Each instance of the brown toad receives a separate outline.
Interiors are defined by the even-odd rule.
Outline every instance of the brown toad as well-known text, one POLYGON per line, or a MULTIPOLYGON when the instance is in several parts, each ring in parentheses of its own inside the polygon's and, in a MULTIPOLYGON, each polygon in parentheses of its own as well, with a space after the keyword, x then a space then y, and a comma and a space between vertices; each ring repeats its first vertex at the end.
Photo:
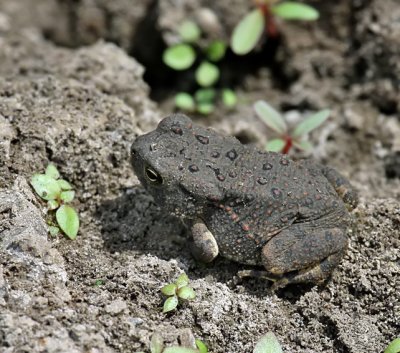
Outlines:
MULTIPOLYGON (((242 264, 261 265, 265 267, 264 274, 275 281, 274 289, 285 286, 289 283, 319 282, 327 278, 342 257, 347 247, 346 229, 350 220, 346 205, 351 209, 358 203, 356 193, 347 180, 333 169, 307 160, 294 161, 282 154, 260 151, 251 146, 241 144, 236 138, 221 135, 213 130, 194 125, 187 116, 176 114, 163 119, 155 130, 138 138, 133 144, 131 152, 133 167, 140 181, 166 211, 184 219, 192 232, 194 254, 199 259, 210 263, 218 254, 242 264)), ((260 271, 245 271, 252 276, 260 271)))

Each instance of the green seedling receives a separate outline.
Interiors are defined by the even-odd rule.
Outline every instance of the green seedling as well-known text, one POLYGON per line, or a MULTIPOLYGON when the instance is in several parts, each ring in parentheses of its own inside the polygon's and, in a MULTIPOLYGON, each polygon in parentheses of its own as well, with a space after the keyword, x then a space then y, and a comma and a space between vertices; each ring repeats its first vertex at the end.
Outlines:
POLYGON ((276 18, 280 18, 286 20, 296 20, 313 21, 319 19, 319 12, 314 8, 305 4, 293 1, 265 0, 256 0, 254 9, 244 16, 234 29, 231 39, 231 50, 238 55, 245 55, 255 48, 263 35, 267 37, 276 37, 278 33, 276 22, 276 18))
POLYGON ((96 281, 95 279, 94 286, 99 287, 99 286, 104 285, 104 280, 100 279, 97 279, 96 281))
POLYGON ((391 342, 389 344, 385 350, 384 353, 400 353, 400 338, 396 338, 391 342))
MULTIPOLYGON (((200 44, 201 31, 196 23, 188 20, 179 27, 178 32, 180 39, 179 43, 167 48, 163 54, 163 62, 172 69, 179 71, 190 69, 194 64, 198 64, 194 72, 194 79, 199 87, 199 91, 213 87, 218 81, 220 77, 220 70, 217 64, 224 58, 227 47, 226 43, 220 40, 215 40, 205 46, 200 44)), ((198 112, 202 114, 209 114, 214 110, 216 98, 222 95, 222 101, 227 108, 233 108, 236 103, 236 97, 233 91, 225 89, 219 95, 215 95, 212 100, 206 102, 202 102, 195 99, 196 94, 193 96, 185 92, 178 93, 175 97, 175 103, 176 107, 188 112, 198 112), (225 91, 230 91, 230 100, 223 97, 227 95, 225 91)))
POLYGON ((318 112, 308 117, 292 129, 289 129, 281 114, 277 111, 265 101, 257 101, 254 105, 254 109, 258 117, 271 129, 278 134, 278 138, 273 139, 268 142, 265 147, 267 151, 281 152, 282 153, 287 154, 293 146, 299 149, 299 150, 308 151, 312 149, 312 145, 307 139, 308 134, 326 121, 330 114, 330 110, 326 109, 318 112))
POLYGON ((197 339, 195 341, 197 349, 176 346, 170 347, 165 348, 163 339, 159 333, 153 333, 150 343, 150 352, 153 353, 208 353, 208 349, 206 345, 201 340, 197 339))
POLYGON ((280 344, 273 332, 268 332, 268 333, 261 337, 259 341, 256 344, 255 349, 254 347, 253 353, 281 353, 283 352, 280 344))
POLYGON ((57 169, 53 164, 49 164, 46 169, 44 174, 34 174, 31 179, 31 184, 38 196, 47 202, 47 207, 48 211, 55 211, 55 217, 59 227, 50 222, 49 231, 52 236, 58 235, 60 229, 71 239, 75 239, 77 235, 79 227, 79 217, 75 209, 67 204, 73 201, 75 193, 72 189, 72 187, 67 181, 60 179, 60 175, 57 169))
POLYGON ((214 64, 224 57, 227 45, 223 41, 215 40, 205 47, 200 46, 201 31, 196 23, 188 20, 183 23, 178 30, 180 41, 178 44, 168 47, 163 54, 163 60, 166 65, 177 71, 189 69, 199 58, 200 63, 195 71, 195 79, 199 86, 204 87, 210 87, 218 81, 220 74, 219 68, 214 64))
POLYGON ((175 95, 175 106, 187 112, 197 112, 201 114, 207 115, 213 112, 216 106, 216 102, 221 101, 227 109, 232 109, 236 106, 237 102, 237 97, 234 91, 226 88, 221 90, 217 90, 213 88, 200 88, 195 92, 193 96, 185 92, 181 92, 175 95))
POLYGON ((163 307, 163 313, 166 313, 176 309, 176 308, 179 303, 179 299, 186 300, 193 300, 196 296, 194 291, 189 285, 189 280, 187 275, 184 273, 182 273, 175 282, 168 284, 161 288, 161 292, 168 297, 165 301, 163 307))
POLYGON ((201 340, 199 339, 195 339, 195 343, 199 351, 199 353, 208 353, 208 348, 205 343, 201 340))

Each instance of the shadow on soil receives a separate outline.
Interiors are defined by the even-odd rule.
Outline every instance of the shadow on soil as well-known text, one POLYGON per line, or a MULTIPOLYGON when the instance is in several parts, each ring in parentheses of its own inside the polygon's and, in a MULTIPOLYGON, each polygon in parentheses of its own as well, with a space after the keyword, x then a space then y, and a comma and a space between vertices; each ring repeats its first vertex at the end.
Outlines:
MULTIPOLYGON (((181 221, 174 217, 166 214, 154 204, 153 200, 141 186, 125 190, 122 196, 104 203, 97 209, 96 216, 102 223, 101 229, 105 250, 111 253, 118 252, 135 252, 139 254, 148 253, 166 261, 174 259, 187 265, 189 277, 193 279, 199 278, 212 277, 215 281, 224 283, 229 286, 232 290, 239 291, 243 290, 258 297, 266 297, 270 283, 266 280, 251 278, 242 279, 237 276, 237 272, 243 269, 250 268, 219 257, 210 264, 205 264, 195 261, 191 254, 186 241, 187 232, 181 221)), ((280 290, 276 294, 283 299, 294 302, 311 289, 311 285, 293 285, 280 290)))

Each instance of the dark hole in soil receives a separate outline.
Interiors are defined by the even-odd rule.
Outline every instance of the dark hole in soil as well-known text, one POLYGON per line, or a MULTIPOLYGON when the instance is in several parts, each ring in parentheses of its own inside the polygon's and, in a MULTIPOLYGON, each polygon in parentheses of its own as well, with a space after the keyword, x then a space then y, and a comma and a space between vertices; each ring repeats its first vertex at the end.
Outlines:
POLYGON ((346 353, 350 353, 350 351, 346 344, 340 339, 340 333, 339 329, 336 324, 331 318, 327 316, 324 316, 320 318, 320 320, 324 325, 323 326, 325 333, 325 335, 331 339, 336 352, 346 353))
POLYGON ((386 156, 384 160, 385 172, 387 178, 400 178, 400 151, 396 151, 386 156))
MULTIPOLYGON (((176 71, 171 69, 164 64, 162 60, 163 51, 167 48, 166 44, 163 40, 161 34, 156 27, 158 12, 158 1, 153 1, 148 9, 147 14, 139 25, 131 42, 132 44, 129 54, 138 60, 146 69, 144 76, 144 80, 151 86, 151 92, 150 97, 156 101, 161 101, 171 95, 171 92, 177 92, 181 91, 192 93, 199 88, 195 81, 194 75, 195 69, 204 58, 199 52, 197 58, 191 69, 182 71, 176 71), (142 33, 146 33, 145 37, 142 33)), ((278 62, 276 53, 282 42, 282 38, 278 36, 264 41, 260 49, 245 56, 238 56, 228 49, 223 60, 217 63, 221 74, 219 82, 216 88, 234 88, 242 83, 245 76, 255 74, 262 67, 269 67, 277 87, 283 89, 287 88, 291 83, 297 79, 298 74, 284 72, 285 62, 278 62)))

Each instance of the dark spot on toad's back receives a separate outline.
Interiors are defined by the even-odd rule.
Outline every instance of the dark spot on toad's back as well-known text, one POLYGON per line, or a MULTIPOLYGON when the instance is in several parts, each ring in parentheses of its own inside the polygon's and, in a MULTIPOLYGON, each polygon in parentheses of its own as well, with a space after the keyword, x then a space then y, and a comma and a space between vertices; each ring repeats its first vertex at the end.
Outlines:
POLYGON ((203 145, 209 144, 209 138, 205 136, 199 135, 195 135, 196 138, 200 143, 205 144, 203 145))
POLYGON ((194 172, 198 172, 199 170, 198 166, 196 165, 190 165, 189 167, 189 171, 194 172))
POLYGON ((264 177, 259 177, 257 180, 257 181, 260 185, 264 185, 267 184, 268 180, 264 177))
POLYGON ((225 179, 225 178, 222 174, 218 174, 217 177, 218 180, 220 181, 224 181, 225 179))
POLYGON ((228 151, 226 154, 227 157, 232 161, 236 159, 237 157, 237 153, 235 149, 231 149, 233 150, 228 151))
POLYGON ((264 163, 263 165, 263 169, 266 170, 270 170, 274 167, 273 166, 272 164, 268 162, 269 163, 264 163))
POLYGON ((278 188, 272 188, 271 190, 272 196, 276 199, 280 198, 282 195, 282 191, 278 188))
POLYGON ((289 165, 289 160, 285 158, 283 158, 280 160, 280 164, 285 166, 289 165))
POLYGON ((175 133, 175 134, 182 135, 183 133, 183 131, 181 127, 176 125, 175 125, 171 127, 171 131, 175 133))

